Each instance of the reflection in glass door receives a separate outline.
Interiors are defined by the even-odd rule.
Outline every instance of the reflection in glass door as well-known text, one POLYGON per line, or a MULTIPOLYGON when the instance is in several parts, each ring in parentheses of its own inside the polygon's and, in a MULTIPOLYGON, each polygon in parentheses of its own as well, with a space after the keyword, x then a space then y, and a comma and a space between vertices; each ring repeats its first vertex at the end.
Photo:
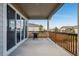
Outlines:
POLYGON ((24 19, 22 17, 21 22, 21 38, 23 41, 24 37, 24 19))
POLYGON ((16 30, 17 36, 16 34, 17 39, 17 43, 20 42, 20 35, 21 23, 20 17, 17 13, 16 25, 16 30))
POLYGON ((27 21, 25 19, 25 38, 27 38, 27 21))

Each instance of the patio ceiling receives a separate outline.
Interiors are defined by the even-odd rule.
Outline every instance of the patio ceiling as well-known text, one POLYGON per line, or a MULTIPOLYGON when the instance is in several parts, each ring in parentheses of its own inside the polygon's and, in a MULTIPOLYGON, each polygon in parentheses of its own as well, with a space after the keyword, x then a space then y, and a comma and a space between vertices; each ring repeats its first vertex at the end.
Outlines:
POLYGON ((60 10, 60 7, 64 4, 60 3, 16 3, 18 4, 13 4, 14 6, 15 7, 26 17, 29 19, 48 19, 49 18, 56 13, 59 8, 60 10))

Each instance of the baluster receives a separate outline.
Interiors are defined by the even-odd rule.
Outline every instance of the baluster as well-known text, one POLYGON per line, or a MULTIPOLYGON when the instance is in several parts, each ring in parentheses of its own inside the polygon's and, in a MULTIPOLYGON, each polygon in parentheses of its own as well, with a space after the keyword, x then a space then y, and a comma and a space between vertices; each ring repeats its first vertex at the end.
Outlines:
POLYGON ((69 50, 71 53, 72 44, 71 46, 72 42, 71 36, 73 35, 70 35, 69 38, 69 50))
POLYGON ((70 34, 70 52, 72 52, 72 38, 70 34))
POLYGON ((67 35, 67 49, 70 51, 69 47, 70 49, 70 41, 69 36, 71 35, 67 35))
POLYGON ((72 51, 74 55, 74 36, 72 36, 73 44, 73 49, 72 47, 73 51, 72 51))
POLYGON ((75 36, 74 41, 74 54, 77 55, 77 36, 75 36))

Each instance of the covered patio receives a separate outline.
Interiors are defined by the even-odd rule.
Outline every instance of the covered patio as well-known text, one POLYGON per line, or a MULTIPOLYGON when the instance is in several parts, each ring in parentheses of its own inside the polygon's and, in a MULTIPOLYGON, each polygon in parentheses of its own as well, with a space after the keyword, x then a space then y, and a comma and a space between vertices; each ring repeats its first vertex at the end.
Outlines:
POLYGON ((65 50, 56 44, 52 41, 50 40, 52 39, 46 38, 38 38, 34 40, 31 38, 30 38, 26 41, 14 51, 9 55, 12 56, 69 56, 73 55, 69 53, 65 50))
MULTIPOLYGON (((28 20, 28 21, 31 20, 39 20, 37 19, 43 20, 47 20, 47 32, 46 30, 47 34, 46 34, 47 36, 45 37, 41 36, 37 38, 34 40, 32 39, 34 38, 29 38, 21 45, 17 48, 11 53, 8 55, 13 56, 66 56, 77 55, 77 35, 75 34, 58 33, 54 33, 49 31, 49 22, 51 18, 64 4, 62 3, 44 3, 46 4, 42 3, 21 3, 17 4, 12 4, 17 10, 25 16, 28 20)), ((29 33, 25 33, 25 34, 29 35, 27 34, 29 33)), ((27 30, 27 32, 28 32, 28 28, 27 30)), ((27 26, 28 27, 28 23, 27 26)))

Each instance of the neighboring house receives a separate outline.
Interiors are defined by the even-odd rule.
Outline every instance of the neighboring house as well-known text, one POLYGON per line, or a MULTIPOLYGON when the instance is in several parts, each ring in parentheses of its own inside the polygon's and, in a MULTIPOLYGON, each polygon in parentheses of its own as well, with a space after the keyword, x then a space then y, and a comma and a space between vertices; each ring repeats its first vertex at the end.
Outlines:
POLYGON ((60 32, 72 33, 78 33, 78 27, 76 26, 63 26, 60 28, 60 32))
POLYGON ((78 27, 76 26, 74 26, 75 33, 78 33, 78 27))
POLYGON ((50 29, 51 32, 54 32, 54 29, 50 29))
POLYGON ((60 29, 56 27, 52 29, 50 29, 50 31, 55 32, 60 32, 60 29))
POLYGON ((28 23, 28 34, 29 38, 33 37, 33 32, 39 33, 38 32, 38 31, 42 31, 43 27, 44 26, 36 24, 28 23))
MULTIPOLYGON (((28 23, 28 31, 40 31, 40 27, 41 25, 36 24, 28 23)), ((42 25, 42 27, 43 27, 43 26, 42 25)))

